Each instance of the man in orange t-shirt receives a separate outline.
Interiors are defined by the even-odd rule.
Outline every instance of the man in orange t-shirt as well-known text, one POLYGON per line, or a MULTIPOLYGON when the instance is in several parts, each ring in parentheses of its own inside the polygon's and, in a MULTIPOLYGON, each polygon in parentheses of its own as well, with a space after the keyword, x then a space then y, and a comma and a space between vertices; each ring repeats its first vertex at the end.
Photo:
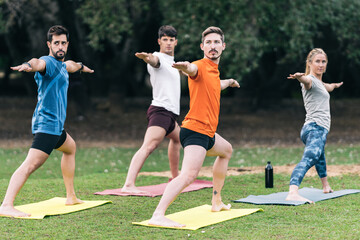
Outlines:
POLYGON ((168 207, 182 190, 193 182, 196 178, 200 170, 206 156, 217 156, 213 166, 213 184, 212 211, 228 210, 231 206, 230 204, 226 205, 222 202, 220 193, 223 186, 227 170, 228 164, 232 154, 232 147, 230 143, 216 133, 220 108, 220 94, 222 90, 228 87, 240 87, 238 82, 234 79, 220 80, 220 75, 218 66, 222 52, 225 48, 224 35, 221 29, 217 27, 208 27, 202 34, 202 42, 200 46, 204 53, 204 58, 193 63, 185 62, 178 62, 173 64, 174 67, 189 75, 188 81, 190 96, 190 109, 182 124, 180 132, 180 139, 181 143, 184 148, 184 155, 181 173, 168 184, 160 201, 149 222, 152 225, 171 227, 184 227, 184 225, 171 220, 165 217, 165 213, 168 207))

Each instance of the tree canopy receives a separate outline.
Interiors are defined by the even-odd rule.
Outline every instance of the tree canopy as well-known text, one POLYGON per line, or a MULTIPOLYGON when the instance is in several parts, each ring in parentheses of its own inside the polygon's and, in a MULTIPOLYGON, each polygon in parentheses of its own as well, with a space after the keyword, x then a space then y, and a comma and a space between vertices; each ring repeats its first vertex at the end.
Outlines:
MULTIPOLYGON (((136 51, 158 51, 157 38, 157 29, 164 24, 173 25, 178 31, 178 44, 175 59, 192 61, 203 57, 199 47, 202 30, 213 25, 222 28, 225 34, 226 49, 223 54, 220 64, 221 78, 231 77, 240 81, 243 90, 239 93, 229 91, 225 94, 253 98, 255 105, 292 96, 298 91, 298 85, 286 79, 289 73, 297 71, 304 71, 306 54, 314 47, 323 48, 329 57, 328 71, 324 80, 328 82, 345 81, 344 86, 338 91, 337 96, 350 97, 358 97, 360 84, 357 80, 360 58, 359 10, 360 2, 356 0, 326 0, 322 1, 278 0, 274 1, 228 0, 187 1, 181 0, 116 0, 112 1, 102 0, 20 0, 14 1, 0 0, 0 42, 4 43, 0 56, 0 66, 5 73, 10 64, 16 64, 26 59, 47 53, 45 42, 45 33, 52 24, 62 24, 69 28, 71 45, 68 56, 80 60, 95 68, 96 74, 88 83, 92 94, 128 96, 129 97, 147 95, 151 93, 146 82, 146 66, 133 56, 136 51)), ((8 86, 4 77, 0 84, 4 87, 8 86)))

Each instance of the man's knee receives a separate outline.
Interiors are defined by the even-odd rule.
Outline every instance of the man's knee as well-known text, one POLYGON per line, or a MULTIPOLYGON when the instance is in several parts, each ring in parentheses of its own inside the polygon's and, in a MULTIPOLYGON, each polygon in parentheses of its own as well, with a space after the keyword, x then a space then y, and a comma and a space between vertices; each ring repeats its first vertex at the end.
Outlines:
POLYGON ((28 176, 30 175, 35 171, 42 166, 45 161, 46 160, 38 159, 36 160, 34 162, 34 160, 30 162, 28 162, 25 164, 23 169, 24 173, 28 176))
POLYGON ((77 149, 76 142, 71 138, 69 139, 67 139, 66 144, 66 149, 64 149, 63 153, 68 154, 75 154, 77 149))
POLYGON ((226 145, 225 144, 224 153, 224 157, 228 159, 230 159, 232 155, 233 151, 233 147, 232 146, 228 141, 226 145))
POLYGON ((37 164, 32 164, 28 166, 27 172, 29 175, 33 173, 35 171, 42 166, 43 163, 35 163, 37 164))
POLYGON ((183 180, 184 182, 185 180, 186 185, 190 185, 196 178, 198 174, 198 171, 197 171, 193 170, 195 171, 191 171, 183 172, 182 170, 180 175, 183 180))
POLYGON ((144 144, 143 150, 145 150, 148 156, 150 154, 158 147, 159 143, 154 141, 150 143, 149 143, 145 145, 144 144))
POLYGON ((71 140, 71 145, 70 149, 73 154, 75 154, 77 149, 76 143, 72 138, 71 140))

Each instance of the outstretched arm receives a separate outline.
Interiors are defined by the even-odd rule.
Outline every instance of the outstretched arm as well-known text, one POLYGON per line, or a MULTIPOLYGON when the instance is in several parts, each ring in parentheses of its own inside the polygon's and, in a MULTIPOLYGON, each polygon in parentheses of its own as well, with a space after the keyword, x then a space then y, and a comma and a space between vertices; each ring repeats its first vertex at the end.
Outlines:
POLYGON ((22 64, 17 66, 11 67, 12 70, 22 72, 44 72, 46 69, 46 62, 43 60, 35 58, 33 58, 27 62, 25 62, 22 64))
POLYGON ((221 86, 221 90, 223 90, 229 87, 235 87, 240 88, 240 85, 239 84, 236 80, 232 79, 227 79, 225 80, 221 80, 220 82, 221 86))
POLYGON ((291 79, 296 79, 301 83, 303 83, 306 90, 308 90, 312 87, 312 83, 311 79, 307 76, 304 76, 304 73, 300 73, 298 72, 294 74, 290 74, 289 77, 286 78, 291 79))
POLYGON ((171 66, 181 71, 191 77, 193 77, 197 75, 198 69, 197 65, 191 63, 186 61, 182 62, 176 62, 171 66))
POLYGON ((142 52, 140 53, 135 53, 135 56, 139 58, 140 59, 141 59, 146 63, 150 64, 151 66, 155 68, 159 68, 160 66, 160 62, 158 57, 150 53, 142 52))
POLYGON ((66 66, 66 70, 70 73, 74 73, 78 71, 83 72, 89 73, 93 73, 95 71, 80 63, 82 62, 77 63, 71 60, 69 60, 65 62, 66 66))
POLYGON ((332 84, 324 83, 324 85, 325 87, 328 92, 332 92, 335 88, 338 88, 343 85, 343 82, 339 82, 341 83, 330 83, 332 84))

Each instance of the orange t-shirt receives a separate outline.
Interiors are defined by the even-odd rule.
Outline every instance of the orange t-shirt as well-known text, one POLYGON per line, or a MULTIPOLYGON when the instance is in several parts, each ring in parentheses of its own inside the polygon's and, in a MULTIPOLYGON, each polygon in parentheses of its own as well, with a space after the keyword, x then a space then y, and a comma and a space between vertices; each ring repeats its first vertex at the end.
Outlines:
POLYGON ((220 109, 220 96, 221 92, 220 75, 217 64, 206 58, 193 62, 198 68, 197 76, 188 78, 188 83, 190 98, 190 109, 182 123, 182 127, 212 137, 214 136, 217 128, 220 109))

